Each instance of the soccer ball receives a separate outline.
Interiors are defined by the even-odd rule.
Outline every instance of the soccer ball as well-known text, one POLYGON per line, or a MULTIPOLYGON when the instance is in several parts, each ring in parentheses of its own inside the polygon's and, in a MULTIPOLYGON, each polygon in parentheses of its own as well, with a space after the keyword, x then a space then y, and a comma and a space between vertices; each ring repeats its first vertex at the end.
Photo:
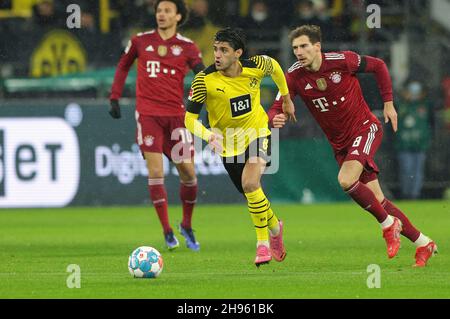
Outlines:
POLYGON ((163 260, 161 255, 158 250, 152 247, 146 246, 141 246, 134 250, 129 257, 128 262, 128 267, 130 274, 136 278, 155 278, 159 276, 162 271, 163 267, 163 260))

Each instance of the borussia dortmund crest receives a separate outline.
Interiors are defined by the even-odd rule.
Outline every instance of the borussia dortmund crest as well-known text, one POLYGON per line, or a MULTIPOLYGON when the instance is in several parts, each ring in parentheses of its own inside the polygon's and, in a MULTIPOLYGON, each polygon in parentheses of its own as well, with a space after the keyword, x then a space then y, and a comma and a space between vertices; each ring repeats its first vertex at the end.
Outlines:
POLYGON ((166 55, 168 51, 167 47, 163 45, 159 45, 158 47, 158 51, 157 49, 159 56, 163 57, 166 56, 166 55))
POLYGON ((257 86, 258 82, 259 81, 255 78, 251 78, 250 84, 250 88, 255 88, 257 86))
POLYGON ((327 84, 325 78, 320 78, 316 80, 316 83, 319 90, 324 91, 326 90, 327 86, 327 84))

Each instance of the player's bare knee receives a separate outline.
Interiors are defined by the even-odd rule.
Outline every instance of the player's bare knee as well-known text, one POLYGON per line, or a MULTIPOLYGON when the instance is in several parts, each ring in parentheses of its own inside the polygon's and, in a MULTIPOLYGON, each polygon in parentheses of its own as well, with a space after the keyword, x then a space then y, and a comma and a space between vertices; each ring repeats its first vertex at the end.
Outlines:
POLYGON ((183 182, 192 182, 196 180, 196 175, 194 170, 184 170, 181 175, 181 171, 180 173, 180 180, 183 182))
POLYGON ((189 163, 181 163, 183 164, 176 165, 180 178, 181 181, 184 182, 189 182, 195 180, 196 178, 195 168, 194 165, 190 165, 189 163))
POLYGON ((148 177, 151 179, 162 179, 164 178, 164 174, 163 170, 155 170, 153 169, 149 171, 149 173, 148 177))
POLYGON ((190 186, 196 185, 197 183, 197 179, 195 175, 191 178, 180 178, 180 183, 190 186))
POLYGON ((346 176, 340 174, 339 176, 338 174, 338 182, 343 190, 347 190, 358 180, 352 177, 346 176))
POLYGON ((245 179, 242 183, 242 186, 245 193, 247 193, 252 192, 257 190, 260 186, 259 182, 255 181, 249 181, 251 180, 245 181, 245 179))

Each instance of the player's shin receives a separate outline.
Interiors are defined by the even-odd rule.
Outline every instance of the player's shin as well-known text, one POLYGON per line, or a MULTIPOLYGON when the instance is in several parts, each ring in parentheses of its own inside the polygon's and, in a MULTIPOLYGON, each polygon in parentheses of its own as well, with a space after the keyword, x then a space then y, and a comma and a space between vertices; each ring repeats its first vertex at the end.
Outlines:
POLYGON ((414 227, 414 226, 403 212, 391 202, 385 198, 380 204, 386 209, 387 213, 400 219, 402 223, 402 230, 401 234, 406 237, 410 240, 415 243, 418 241, 417 245, 423 246, 427 245, 431 240, 420 232, 419 230, 414 227), (420 241, 419 239, 420 236, 420 241))
POLYGON ((164 184, 164 178, 149 178, 148 185, 150 196, 162 226, 165 234, 172 232, 171 227, 169 223, 167 193, 164 184))
POLYGON ((389 226, 393 223, 392 219, 381 205, 376 198, 374 193, 369 188, 359 181, 356 181, 351 187, 344 191, 358 204, 365 210, 371 213, 384 228, 389 226))
POLYGON ((257 241, 258 241, 257 245, 262 245, 269 246, 268 221, 268 210, 269 204, 267 199, 264 193, 260 187, 256 191, 245 193, 248 203, 248 208, 256 231, 257 241))
POLYGON ((180 186, 180 198, 182 203, 183 209, 183 214, 182 227, 186 229, 192 229, 192 216, 197 197, 197 179, 192 181, 186 182, 181 181, 180 186))

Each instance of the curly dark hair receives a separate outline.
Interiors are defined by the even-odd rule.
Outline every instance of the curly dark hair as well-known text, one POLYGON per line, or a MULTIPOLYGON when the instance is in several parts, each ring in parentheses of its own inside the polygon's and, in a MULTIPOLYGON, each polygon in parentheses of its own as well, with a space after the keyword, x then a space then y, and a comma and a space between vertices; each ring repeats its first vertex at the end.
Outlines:
POLYGON ((227 28, 220 30, 216 33, 214 37, 214 41, 223 42, 228 42, 233 49, 235 50, 242 49, 244 53, 246 50, 246 36, 244 32, 241 28, 235 28, 227 27, 227 28))
POLYGON ((187 6, 184 0, 157 0, 154 6, 155 12, 157 12, 157 9, 160 3, 164 1, 168 1, 174 3, 176 6, 177 10, 177 14, 181 14, 182 17, 178 24, 176 25, 181 26, 188 20, 189 15, 189 11, 187 6))

